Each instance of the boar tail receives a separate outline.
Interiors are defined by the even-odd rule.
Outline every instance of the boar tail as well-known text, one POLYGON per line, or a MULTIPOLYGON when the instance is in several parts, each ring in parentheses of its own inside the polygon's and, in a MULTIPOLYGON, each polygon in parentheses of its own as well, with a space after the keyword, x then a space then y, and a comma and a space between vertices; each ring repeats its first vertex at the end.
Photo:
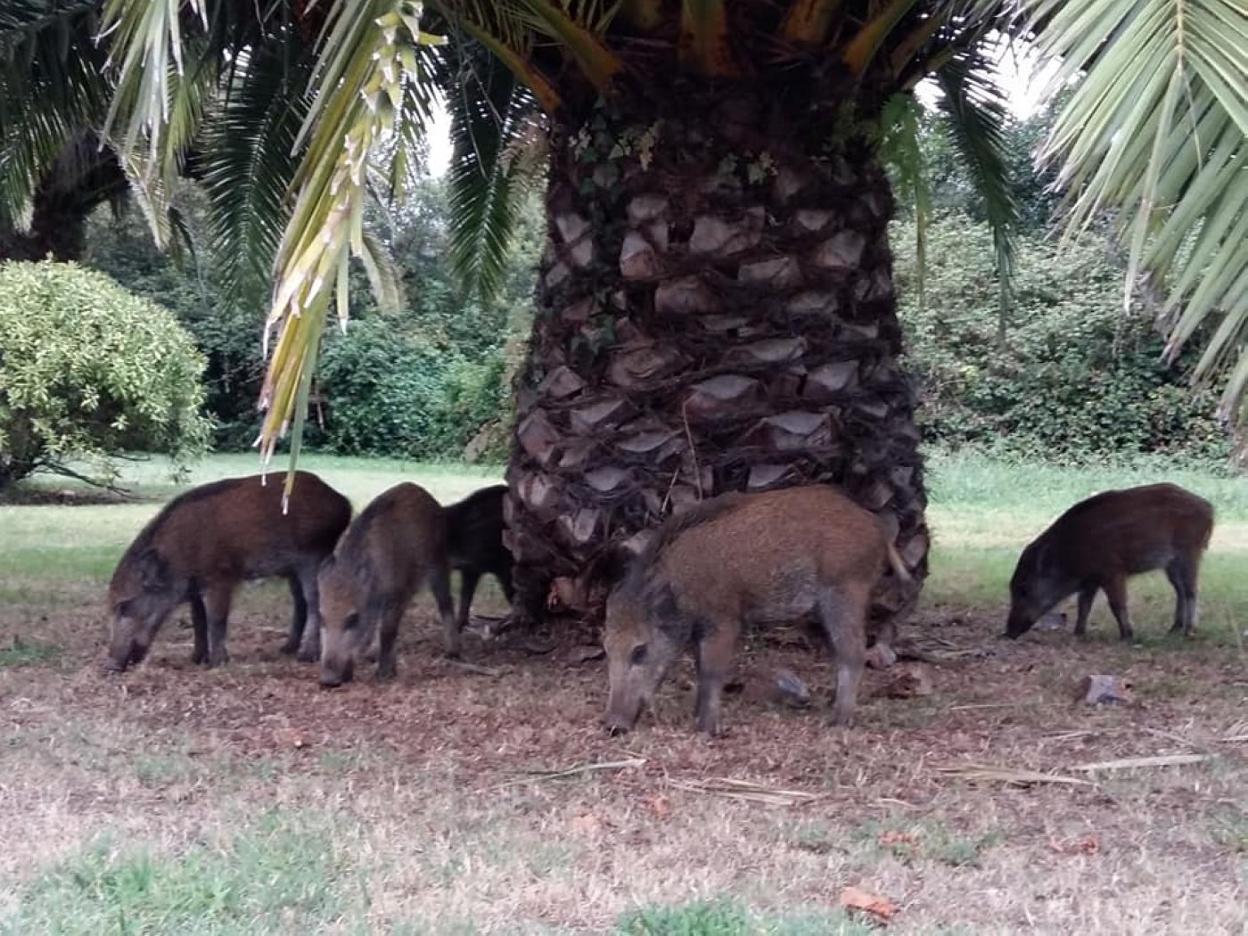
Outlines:
POLYGON ((910 583, 912 578, 904 562, 894 546, 892 542, 886 542, 886 548, 888 561, 896 577, 904 583, 910 583))

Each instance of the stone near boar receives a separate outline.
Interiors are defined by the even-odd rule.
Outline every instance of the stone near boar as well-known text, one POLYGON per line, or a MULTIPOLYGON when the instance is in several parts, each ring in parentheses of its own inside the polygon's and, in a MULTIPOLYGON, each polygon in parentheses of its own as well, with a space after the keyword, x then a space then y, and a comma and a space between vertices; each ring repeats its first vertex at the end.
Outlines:
POLYGON ((122 556, 109 585, 109 604, 113 616, 108 668, 119 672, 144 658, 159 627, 181 602, 190 602, 194 637, 193 662, 215 666, 227 661, 227 622, 234 590, 244 580, 283 576, 289 580, 295 607, 289 637, 282 649, 308 661, 319 657, 320 621, 316 571, 350 521, 350 502, 315 475, 299 471, 287 512, 282 511, 283 484, 276 479, 265 485, 260 475, 229 479, 197 487, 174 499, 147 525, 122 556))
POLYGON ((1029 629, 1040 617, 1070 595, 1078 592, 1078 608, 1074 634, 1085 635, 1088 617, 1098 589, 1104 591, 1124 641, 1134 637, 1127 606, 1126 578, 1153 570, 1164 569, 1177 595, 1173 629, 1190 635, 1195 625, 1197 609, 1197 584, 1200 561, 1210 539, 1215 517, 1209 502, 1173 484, 1165 483, 1107 492, 1092 497, 1073 506, 1023 550, 1010 583, 1011 601, 1006 636, 1014 639, 1029 629))
POLYGON ((815 611, 836 654, 837 672, 833 722, 847 725, 853 710, 866 652, 865 615, 871 590, 889 563, 899 575, 907 574, 876 517, 833 487, 819 485, 749 494, 725 494, 666 520, 608 598, 605 636, 610 686, 606 722, 611 731, 628 730, 661 683, 675 658, 693 643, 698 674, 696 712, 698 729, 714 735, 720 728, 720 699, 742 623, 766 624, 793 621, 815 611))
POLYGON ((460 631, 468 624, 471 605, 480 578, 488 573, 497 579, 508 602, 512 601, 514 590, 512 584, 512 556, 503 543, 503 503, 507 488, 503 485, 494 485, 477 491, 461 501, 445 508, 450 568, 461 572, 461 593, 457 620, 460 631))
POLYGON ((320 683, 327 688, 352 680, 356 658, 367 650, 375 633, 379 633, 377 679, 393 678, 396 672, 396 638, 401 617, 419 588, 427 586, 432 591, 444 626, 447 655, 459 656, 460 636, 450 597, 446 520, 442 508, 421 486, 404 482, 382 493, 351 523, 333 556, 324 561, 319 578, 323 632, 320 683))

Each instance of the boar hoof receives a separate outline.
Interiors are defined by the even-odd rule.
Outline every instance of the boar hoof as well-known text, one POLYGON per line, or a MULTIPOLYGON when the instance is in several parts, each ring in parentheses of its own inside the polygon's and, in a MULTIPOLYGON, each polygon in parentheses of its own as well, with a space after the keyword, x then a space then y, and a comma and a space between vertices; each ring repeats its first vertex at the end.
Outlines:
POLYGON ((204 664, 208 662, 208 653, 206 649, 197 647, 193 651, 190 659, 193 664, 200 665, 204 664))
POLYGON ((280 653, 289 656, 294 655, 299 651, 300 647, 299 641, 292 638, 284 642, 280 648, 280 653))
POLYGON ((313 663, 319 661, 321 655, 319 647, 307 646, 300 646, 296 655, 297 661, 305 663, 313 663))
POLYGON ((207 655, 206 664, 208 668, 214 668, 222 666, 229 662, 229 655, 223 648, 215 652, 211 652, 207 655))
POLYGON ((887 669, 897 662, 897 654, 888 644, 877 643, 866 651, 865 664, 874 669, 887 669))

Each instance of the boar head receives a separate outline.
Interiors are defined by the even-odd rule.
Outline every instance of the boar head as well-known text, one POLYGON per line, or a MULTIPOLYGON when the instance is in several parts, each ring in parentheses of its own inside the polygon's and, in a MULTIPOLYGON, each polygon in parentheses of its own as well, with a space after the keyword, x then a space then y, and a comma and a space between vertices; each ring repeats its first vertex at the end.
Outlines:
POLYGON ((366 650, 371 638, 371 628, 376 618, 365 613, 360 597, 367 594, 366 568, 355 569, 340 559, 329 557, 322 564, 318 578, 318 589, 322 622, 320 683, 323 687, 332 688, 352 680, 356 658, 366 650))
POLYGON ((604 639, 609 675, 609 696, 605 724, 611 733, 622 733, 632 728, 642 709, 650 702, 674 660, 687 642, 688 634, 682 634, 679 615, 670 589, 664 587, 657 600, 649 600, 644 591, 626 584, 614 590, 608 598, 604 639))
POLYGON ((1074 590, 1077 583, 1070 581, 1053 546, 1042 537, 1028 545, 1021 554, 1010 582, 1011 603, 1005 636, 1016 639, 1031 628, 1035 622, 1074 590))
POLYGON ((154 548, 149 547, 134 555, 127 554, 121 561, 110 583, 109 604, 112 617, 109 655, 105 665, 109 670, 120 672, 144 659, 158 630, 185 594, 187 583, 178 581, 170 566, 154 548))

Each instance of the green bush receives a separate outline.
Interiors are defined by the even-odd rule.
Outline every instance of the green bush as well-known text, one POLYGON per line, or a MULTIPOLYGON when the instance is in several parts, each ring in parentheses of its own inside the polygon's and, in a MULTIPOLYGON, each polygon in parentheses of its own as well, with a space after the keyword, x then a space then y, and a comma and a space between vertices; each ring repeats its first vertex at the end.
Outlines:
MULTIPOLYGON (((89 220, 84 265, 109 275, 127 289, 169 309, 188 332, 207 361, 204 375, 205 407, 214 422, 213 448, 220 451, 247 450, 258 433, 260 418, 256 407, 264 372, 261 341, 265 309, 262 294, 245 303, 230 303, 213 277, 213 260, 204 250, 178 264, 154 247, 145 221, 136 210, 116 219, 105 206, 89 220)), ((194 202, 188 215, 194 227, 203 227, 202 209, 194 202)))
POLYGON ((203 358, 171 314, 158 305, 128 293, 108 277, 73 265, 47 262, 0 264, 0 489, 38 470, 67 473, 69 461, 86 461, 97 477, 107 478, 113 470, 112 457, 128 450, 169 453, 177 466, 205 451, 211 424, 201 415, 203 358))
POLYGON ((482 362, 469 361, 453 347, 438 347, 397 328, 393 321, 377 317, 352 320, 346 336, 336 332, 327 336, 320 363, 318 386, 324 401, 325 427, 309 429, 309 442, 316 447, 340 454, 379 455, 420 459, 459 458, 466 444, 480 429, 510 407, 504 382, 502 353, 484 354, 482 362))
POLYGON ((929 225, 925 309, 918 308, 913 225, 897 224, 893 239, 897 254, 897 276, 910 370, 920 382, 920 421, 926 441, 944 446, 972 445, 1016 456, 1085 460, 1112 454, 1164 453, 1204 460, 1225 458, 1229 452, 1228 436, 1214 418, 1216 399, 1211 390, 1193 393, 1188 384, 1192 361, 1184 357, 1172 368, 1161 363, 1163 340, 1145 315, 1122 315, 1123 267, 1108 256, 1105 243, 1092 236, 1065 249, 1039 236, 1024 237, 1018 251, 1015 291, 1003 346, 998 339, 998 301, 991 236, 985 225, 951 214, 929 225))

